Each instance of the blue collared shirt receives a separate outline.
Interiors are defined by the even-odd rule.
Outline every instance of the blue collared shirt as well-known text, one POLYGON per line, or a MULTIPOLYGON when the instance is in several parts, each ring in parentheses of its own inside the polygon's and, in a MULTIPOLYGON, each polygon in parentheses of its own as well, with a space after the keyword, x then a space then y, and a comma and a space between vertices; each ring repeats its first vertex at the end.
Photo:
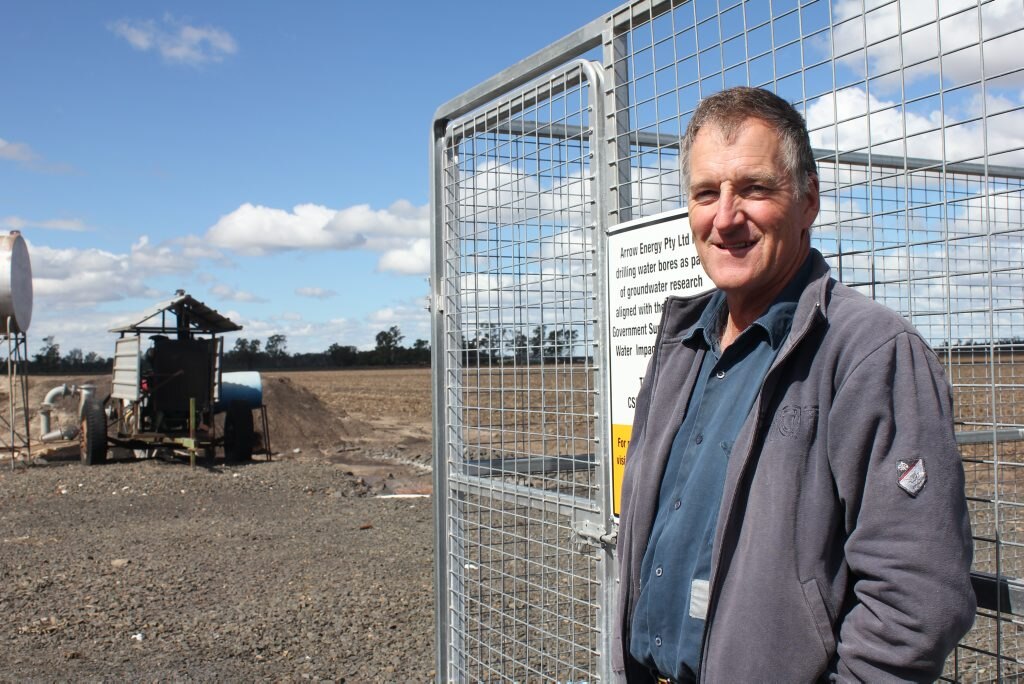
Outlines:
POLYGON ((798 299, 809 277, 809 259, 768 310, 741 334, 723 353, 720 349, 720 334, 727 312, 725 296, 720 290, 713 296, 697 325, 682 343, 702 347, 706 350, 685 416, 673 443, 659 493, 658 509, 641 569, 641 591, 633 618, 630 645, 632 656, 653 670, 681 681, 693 680, 699 664, 708 599, 713 542, 729 456, 735 440, 750 411, 768 371, 790 330, 798 299))

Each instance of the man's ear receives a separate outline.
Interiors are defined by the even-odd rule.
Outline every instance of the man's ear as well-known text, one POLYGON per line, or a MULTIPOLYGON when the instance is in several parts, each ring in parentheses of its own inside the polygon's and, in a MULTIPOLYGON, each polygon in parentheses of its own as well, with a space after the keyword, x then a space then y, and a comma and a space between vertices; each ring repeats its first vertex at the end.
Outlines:
POLYGON ((804 211, 805 223, 805 227, 809 228, 813 223, 819 212, 820 208, 819 180, 817 174, 812 173, 808 175, 807 189, 802 197, 806 203, 804 211))

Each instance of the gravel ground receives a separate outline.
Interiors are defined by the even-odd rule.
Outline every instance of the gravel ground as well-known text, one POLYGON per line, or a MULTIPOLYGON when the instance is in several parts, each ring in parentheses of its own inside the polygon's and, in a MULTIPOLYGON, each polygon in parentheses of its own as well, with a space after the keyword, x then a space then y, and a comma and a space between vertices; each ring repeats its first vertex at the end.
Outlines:
POLYGON ((0 470, 0 632, 0 681, 430 681, 433 677, 432 512, 430 498, 380 498, 380 483, 363 480, 344 466, 319 459, 291 458, 236 467, 190 468, 185 463, 154 460, 119 462, 88 468, 70 460, 8 471, 9 461, 0 470))

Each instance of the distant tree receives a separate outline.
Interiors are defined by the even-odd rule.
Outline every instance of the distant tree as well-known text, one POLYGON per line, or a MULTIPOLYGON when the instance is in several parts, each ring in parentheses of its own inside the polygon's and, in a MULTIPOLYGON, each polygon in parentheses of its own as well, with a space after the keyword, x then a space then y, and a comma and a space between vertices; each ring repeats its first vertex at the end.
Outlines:
POLYGON ((54 371, 58 369, 61 360, 59 344, 56 344, 54 335, 50 335, 43 338, 43 346, 39 353, 35 354, 33 358, 38 369, 45 371, 54 371))
POLYGON ((378 352, 388 364, 394 364, 396 353, 404 336, 402 335, 398 326, 391 326, 388 330, 379 332, 376 336, 376 349, 378 352))
POLYGON ((428 341, 424 339, 416 339, 409 353, 409 361, 416 364, 430 364, 430 346, 428 341))
POLYGON ((538 325, 533 330, 528 342, 528 349, 529 359, 535 361, 542 358, 544 349, 544 325, 538 325))
POLYGON ((249 340, 250 339, 240 337, 236 341, 231 353, 232 359, 249 370, 252 370, 260 353, 261 342, 257 339, 249 340))
POLYGON ((467 338, 464 334, 461 337, 460 349, 462 350, 463 363, 466 365, 478 365, 480 361, 479 356, 479 352, 477 348, 477 340, 467 338))
POLYGON ((81 370, 84 364, 84 356, 82 350, 78 348, 76 348, 69 351, 63 360, 63 363, 66 368, 73 370, 81 370))
POLYGON ((326 350, 326 354, 329 358, 332 365, 342 367, 352 366, 358 358, 358 349, 354 346, 345 346, 334 343, 326 350))
POLYGON ((552 358, 563 358, 572 356, 572 350, 578 337, 578 331, 565 328, 558 328, 549 332, 545 340, 544 353, 545 357, 552 358))
POLYGON ((273 360, 280 360, 287 355, 287 340, 285 334, 275 334, 268 337, 265 347, 265 353, 273 360))
POLYGON ((84 360, 85 365, 89 366, 93 366, 98 365, 104 363, 105 359, 95 352, 91 351, 85 355, 84 360))
POLYGON ((513 354, 516 364, 523 365, 527 363, 529 358, 529 341, 526 335, 522 331, 517 331, 512 340, 513 354))
POLYGON ((481 337, 480 347, 487 350, 487 358, 492 363, 500 363, 503 352, 505 342, 502 329, 498 324, 489 324, 481 337))

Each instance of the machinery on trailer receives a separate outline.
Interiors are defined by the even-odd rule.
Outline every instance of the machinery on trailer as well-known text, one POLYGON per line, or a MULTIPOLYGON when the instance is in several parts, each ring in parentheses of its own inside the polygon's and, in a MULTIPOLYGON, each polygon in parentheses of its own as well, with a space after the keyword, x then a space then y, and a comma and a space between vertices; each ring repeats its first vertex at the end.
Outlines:
POLYGON ((222 373, 223 334, 243 329, 239 325, 179 289, 175 297, 135 323, 110 330, 121 335, 116 341, 111 394, 105 400, 94 394, 82 394, 79 437, 82 463, 94 464, 106 461, 109 447, 122 448, 151 455, 161 448, 187 452, 193 462, 198 454, 210 463, 218 446, 222 446, 226 463, 237 463, 251 460, 255 436, 253 410, 260 410, 265 452, 270 453, 266 414, 259 373, 222 373), (224 413, 222 430, 218 433, 215 414, 224 413))

